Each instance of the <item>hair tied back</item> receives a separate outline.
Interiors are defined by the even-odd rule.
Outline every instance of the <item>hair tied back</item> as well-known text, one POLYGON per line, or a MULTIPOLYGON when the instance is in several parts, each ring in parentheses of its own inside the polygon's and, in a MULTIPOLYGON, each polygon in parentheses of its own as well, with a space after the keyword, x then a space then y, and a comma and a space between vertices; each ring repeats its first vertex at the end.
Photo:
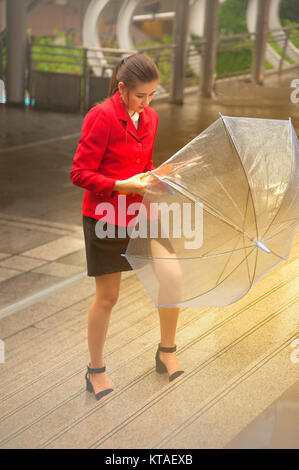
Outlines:
POLYGON ((123 82, 128 90, 133 89, 139 83, 147 83, 159 80, 159 71, 156 65, 149 56, 139 52, 137 52, 131 55, 125 55, 113 69, 113 70, 109 85, 109 97, 113 96, 117 92, 118 88, 119 82, 123 82))
POLYGON ((118 72, 120 68, 123 64, 125 60, 123 57, 118 64, 116 70, 116 72, 118 72))

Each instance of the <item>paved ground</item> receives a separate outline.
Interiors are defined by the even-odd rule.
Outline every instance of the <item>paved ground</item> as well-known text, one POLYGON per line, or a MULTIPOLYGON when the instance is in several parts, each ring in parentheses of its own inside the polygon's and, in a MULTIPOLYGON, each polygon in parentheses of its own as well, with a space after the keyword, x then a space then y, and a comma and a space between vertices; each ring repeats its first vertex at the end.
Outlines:
MULTIPOLYGON (((298 419, 294 424, 291 419, 299 405, 291 397, 296 396, 299 376, 298 363, 291 360, 295 348, 294 341, 299 338, 298 307, 299 237, 295 240, 289 261, 258 283, 244 299, 224 309, 185 309, 181 313, 177 339, 179 360, 186 372, 176 383, 168 384, 167 379, 156 375, 153 365, 156 345, 159 339, 159 325, 157 313, 134 274, 130 272, 123 275, 120 300, 114 311, 106 346, 107 365, 116 390, 98 403, 84 391, 84 373, 88 358, 86 335, 86 317, 94 292, 94 280, 86 277, 85 255, 81 225, 81 209, 83 190, 72 185, 69 174, 82 123, 82 116, 41 111, 13 109, 0 105, 0 176, 1 186, 0 229, 0 336, 5 342, 5 363, 0 365, 0 447, 73 447, 128 448, 132 447, 171 448, 250 446, 270 447, 282 442, 281 426, 286 426, 291 436, 285 446, 295 446, 299 441, 298 419), (129 301, 134 292, 135 302, 129 301)), ((290 79, 299 77, 299 69, 284 77, 279 85, 275 77, 267 77, 267 87, 254 87, 248 83, 222 81, 217 83, 215 100, 199 100, 196 95, 187 95, 183 108, 159 102, 154 105, 161 119, 155 149, 155 165, 163 162, 216 119, 219 111, 224 115, 288 119, 290 115, 299 136, 299 104, 295 105, 290 102, 290 79)))

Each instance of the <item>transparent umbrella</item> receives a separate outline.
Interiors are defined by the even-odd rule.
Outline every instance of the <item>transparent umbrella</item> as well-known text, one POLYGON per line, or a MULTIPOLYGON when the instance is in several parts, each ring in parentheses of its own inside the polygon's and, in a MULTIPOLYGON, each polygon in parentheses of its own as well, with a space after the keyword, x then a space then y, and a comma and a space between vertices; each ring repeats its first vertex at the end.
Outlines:
POLYGON ((136 221, 131 231, 131 238, 125 256, 157 307, 226 306, 243 297, 256 281, 260 279, 276 266, 286 260, 299 225, 299 143, 291 121, 230 117, 219 114, 220 118, 153 172, 136 221))

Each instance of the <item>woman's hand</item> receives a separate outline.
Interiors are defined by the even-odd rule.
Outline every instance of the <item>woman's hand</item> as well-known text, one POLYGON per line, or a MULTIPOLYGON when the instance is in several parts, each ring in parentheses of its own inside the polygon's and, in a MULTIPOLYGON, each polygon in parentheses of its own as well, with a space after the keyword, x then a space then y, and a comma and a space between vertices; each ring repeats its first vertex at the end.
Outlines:
POLYGON ((151 178, 149 174, 146 172, 147 173, 142 173, 135 175, 132 177, 125 180, 117 180, 113 189, 121 192, 138 194, 142 196, 144 195, 147 188, 149 182, 151 178), (149 176, 146 179, 145 176, 149 176))

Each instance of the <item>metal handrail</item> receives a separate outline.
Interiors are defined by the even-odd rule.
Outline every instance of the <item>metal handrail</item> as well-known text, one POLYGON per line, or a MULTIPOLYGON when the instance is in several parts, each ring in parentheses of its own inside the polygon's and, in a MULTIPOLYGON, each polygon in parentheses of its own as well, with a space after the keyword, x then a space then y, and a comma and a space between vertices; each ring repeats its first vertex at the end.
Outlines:
POLYGON ((119 57, 125 54, 132 54, 138 52, 148 52, 159 53, 159 59, 165 59, 165 55, 163 52, 171 53, 177 48, 176 44, 170 44, 142 47, 137 50, 119 49, 103 47, 99 48, 87 48, 80 46, 70 46, 36 43, 29 41, 29 46, 31 53, 31 60, 32 66, 36 65, 39 63, 55 63, 59 65, 63 64, 67 66, 72 65, 84 66, 85 61, 85 57, 88 53, 88 59, 98 58, 97 54, 100 53, 105 54, 102 60, 110 63, 104 68, 110 68, 116 64, 119 59, 119 57), (76 55, 69 53, 72 50, 82 52, 82 55, 76 55), (39 58, 38 54, 48 56, 47 58, 39 58), (67 57, 74 60, 63 61, 67 57), (54 51, 55 49, 59 49, 60 54, 54 51), (65 50, 66 53, 61 53, 61 50, 65 50), (50 59, 55 56, 55 61, 50 59), (35 48, 41 49, 36 52, 35 48))
MULTIPOLYGON (((89 81, 91 67, 88 61, 94 57, 99 59, 98 53, 103 54, 103 64, 98 66, 103 70, 112 69, 115 65, 120 57, 138 52, 149 53, 155 54, 154 60, 158 63, 169 60, 168 57, 179 47, 175 44, 165 44, 141 47, 137 49, 121 49, 110 47, 95 47, 73 46, 61 44, 42 44, 34 42, 34 38, 28 36, 28 78, 28 83, 31 84, 32 74, 36 67, 40 63, 44 63, 69 66, 72 67, 78 66, 82 69, 75 69, 75 74, 81 76, 85 80, 89 81), (41 55, 46 58, 39 57, 41 55)), ((299 33, 299 23, 292 25, 268 30, 268 35, 273 35, 273 40, 277 42, 281 49, 281 57, 278 72, 281 73, 287 56, 289 41, 299 33)), ((257 33, 246 32, 239 34, 219 35, 217 39, 217 51, 226 51, 232 49, 239 49, 245 46, 252 47, 257 33)), ((198 55, 203 56, 205 52, 206 39, 200 37, 196 39, 187 41, 187 51, 188 57, 198 55), (193 51, 191 46, 195 46, 193 51)), ((2 44, 6 34, 6 29, 0 33, 0 44, 2 44)), ((249 71, 243 72, 235 72, 224 76, 232 76, 245 74, 249 71)), ((3 55, 1 49, 0 54, 0 72, 1 68, 3 55)), ((88 98, 88 83, 86 86, 86 95, 88 98)))

